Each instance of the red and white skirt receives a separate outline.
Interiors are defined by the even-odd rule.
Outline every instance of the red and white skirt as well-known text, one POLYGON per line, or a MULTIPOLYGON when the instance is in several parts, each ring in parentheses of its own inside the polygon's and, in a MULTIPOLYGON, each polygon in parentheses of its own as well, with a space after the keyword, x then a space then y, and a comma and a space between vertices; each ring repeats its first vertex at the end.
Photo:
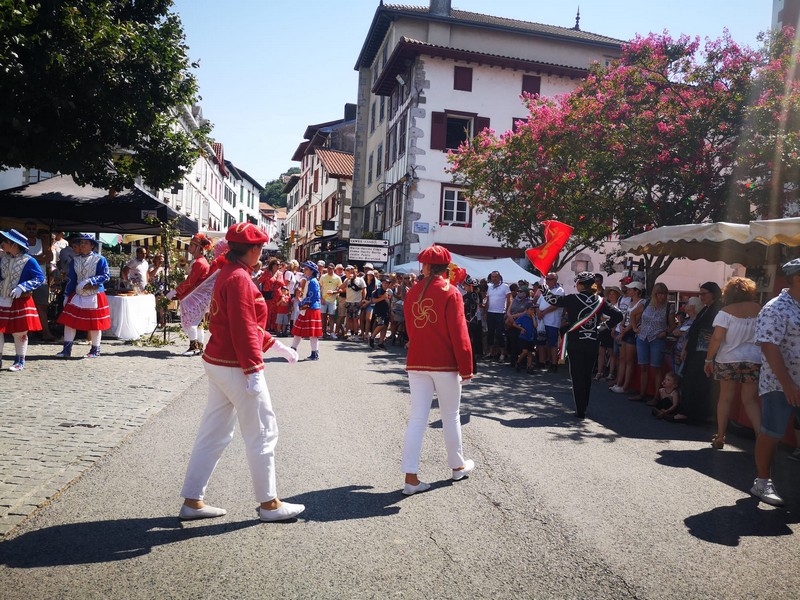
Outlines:
POLYGON ((319 309, 307 309, 300 313, 292 329, 292 335, 303 337, 322 337, 323 333, 322 328, 321 313, 319 309))
POLYGON ((56 322, 77 330, 86 331, 108 330, 111 326, 110 312, 105 292, 101 292, 94 296, 80 296, 72 294, 56 322))
POLYGON ((38 331, 42 330, 41 324, 35 304, 31 296, 25 298, 14 299, 9 307, 0 306, 0 334, 5 333, 19 333, 27 331, 38 331))

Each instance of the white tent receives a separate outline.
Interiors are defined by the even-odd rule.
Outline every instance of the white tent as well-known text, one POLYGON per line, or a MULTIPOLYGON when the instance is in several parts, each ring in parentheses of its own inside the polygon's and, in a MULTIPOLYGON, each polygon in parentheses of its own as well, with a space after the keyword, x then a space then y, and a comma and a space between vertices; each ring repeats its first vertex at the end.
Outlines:
MULTIPOLYGON (((520 280, 531 282, 538 280, 537 276, 521 267, 510 258, 494 259, 478 259, 466 257, 455 253, 451 253, 453 263, 466 270, 469 276, 479 279, 488 278, 489 273, 496 271, 500 272, 505 282, 510 283, 520 280)), ((392 271, 398 273, 419 273, 419 262, 413 261, 393 267, 392 271)))

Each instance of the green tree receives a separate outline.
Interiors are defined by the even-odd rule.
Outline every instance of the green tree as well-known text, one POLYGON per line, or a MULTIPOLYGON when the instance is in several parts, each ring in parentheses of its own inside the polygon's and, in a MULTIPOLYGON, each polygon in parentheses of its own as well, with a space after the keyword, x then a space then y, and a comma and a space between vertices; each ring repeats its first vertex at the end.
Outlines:
POLYGON ((800 83, 797 66, 800 52, 795 44, 795 31, 788 27, 781 31, 762 36, 765 60, 756 76, 752 98, 746 110, 745 126, 739 148, 739 160, 735 174, 737 195, 745 202, 756 207, 762 218, 778 218, 797 215, 800 210, 800 83))
POLYGON ((180 19, 169 12, 172 0, 100 0, 79 2, 0 0, 0 167, 30 167, 72 175, 78 182, 118 189, 131 185, 137 175, 154 188, 168 187, 190 168, 198 156, 197 141, 203 142, 208 131, 207 127, 189 136, 176 126, 178 110, 196 99, 197 85, 191 73, 180 19))
POLYGON ((299 167, 291 167, 278 178, 264 183, 264 189, 260 195, 260 201, 265 202, 276 208, 286 207, 286 196, 283 192, 285 185, 283 178, 284 176, 301 173, 299 167))

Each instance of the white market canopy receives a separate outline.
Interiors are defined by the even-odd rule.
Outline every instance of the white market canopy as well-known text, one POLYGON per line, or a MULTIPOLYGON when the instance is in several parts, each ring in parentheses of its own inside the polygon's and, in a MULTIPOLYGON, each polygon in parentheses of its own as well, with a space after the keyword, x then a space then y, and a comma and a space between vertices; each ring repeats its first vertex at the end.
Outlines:
MULTIPOLYGON (((769 246, 766 241, 754 238, 751 226, 759 222, 749 224, 717 223, 692 224, 661 227, 620 240, 621 249, 636 255, 649 254, 659 256, 685 257, 694 260, 722 261, 729 264, 737 263, 747 266, 758 266, 767 264, 769 246)), ((765 232, 772 231, 765 228, 765 232)))
MULTIPOLYGON (((489 274, 494 271, 500 272, 505 282, 509 284, 521 280, 531 282, 536 281, 540 278, 521 267, 511 258, 489 259, 478 259, 466 257, 455 253, 451 253, 453 263, 459 267, 466 269, 468 275, 478 279, 488 278, 489 274)), ((392 271, 398 273, 420 273, 419 264, 416 260, 393 267, 392 271)))

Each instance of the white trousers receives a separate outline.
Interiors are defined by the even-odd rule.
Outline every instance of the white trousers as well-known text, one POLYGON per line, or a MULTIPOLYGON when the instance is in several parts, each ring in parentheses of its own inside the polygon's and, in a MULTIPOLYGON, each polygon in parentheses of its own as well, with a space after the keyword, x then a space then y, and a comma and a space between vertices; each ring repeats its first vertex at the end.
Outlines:
POLYGON ((411 411, 405 435, 402 462, 402 473, 418 473, 423 439, 426 430, 434 392, 438 398, 449 467, 453 469, 464 466, 465 462, 462 452, 462 440, 460 418, 461 385, 457 372, 408 371, 409 384, 411 395, 411 411))
MULTIPOLYGON (((99 330, 87 331, 87 336, 89 339, 91 346, 100 347, 102 336, 102 331, 99 330)), ((77 330, 65 325, 64 330, 64 342, 73 342, 77 334, 77 330)))
POLYGON ((209 384, 208 402, 202 418, 187 470, 181 494, 184 498, 203 500, 211 476, 224 450, 233 438, 237 417, 246 448, 247 457, 256 498, 258 502, 267 502, 277 498, 274 454, 278 436, 277 420, 273 411, 268 389, 257 395, 251 395, 246 390, 246 377, 242 369, 212 365, 203 361, 209 384))

